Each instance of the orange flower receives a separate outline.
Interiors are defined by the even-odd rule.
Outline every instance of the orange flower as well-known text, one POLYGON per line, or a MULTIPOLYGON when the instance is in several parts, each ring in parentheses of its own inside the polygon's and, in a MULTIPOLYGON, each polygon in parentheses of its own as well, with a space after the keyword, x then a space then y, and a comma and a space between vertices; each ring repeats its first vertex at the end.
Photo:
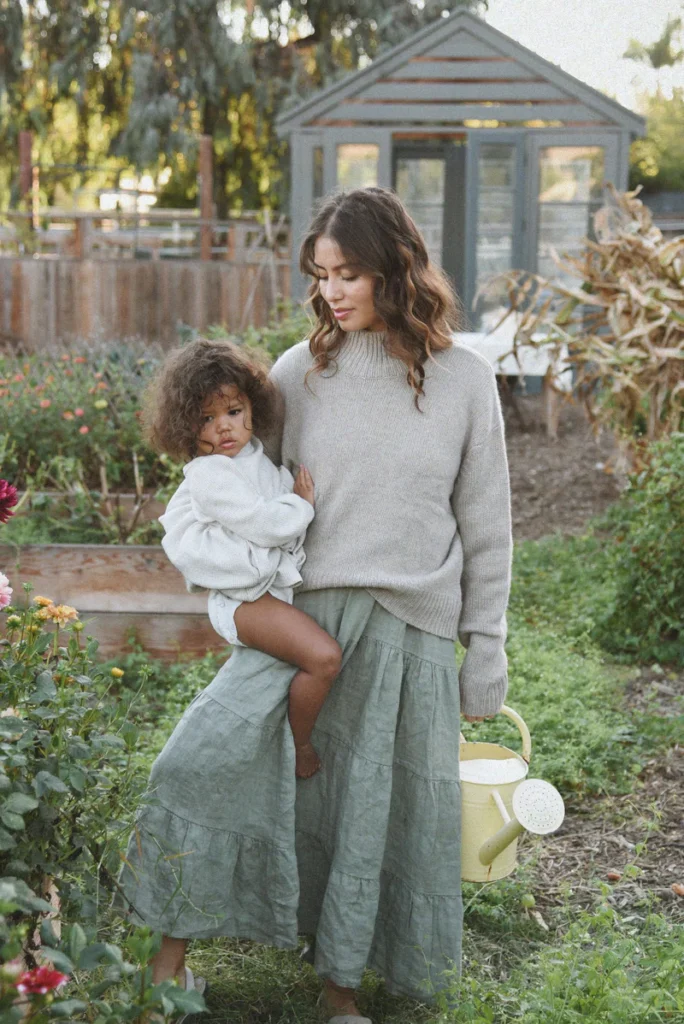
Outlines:
POLYGON ((70 622, 78 619, 78 613, 76 609, 71 606, 65 605, 58 605, 51 608, 51 615, 52 621, 56 622, 62 629, 70 622))
POLYGON ((87 361, 86 357, 82 356, 76 356, 73 360, 74 363, 83 364, 87 362, 87 361))
POLYGON ((103 377, 103 373, 101 372, 95 372, 94 375, 95 379, 100 379, 103 377))
POLYGON ((61 355, 61 357, 60 357, 62 361, 66 362, 70 361, 70 356, 66 353, 61 355))
POLYGON ((33 602, 41 607, 46 607, 50 606, 54 604, 53 599, 38 595, 33 598, 33 602))
POLYGON ((5 388, 4 389, 0 389, 0 397, 5 397, 10 393, 9 389, 5 388))
POLYGON ((73 420, 74 418, 74 413, 70 411, 65 411, 63 414, 63 418, 66 420, 73 420))

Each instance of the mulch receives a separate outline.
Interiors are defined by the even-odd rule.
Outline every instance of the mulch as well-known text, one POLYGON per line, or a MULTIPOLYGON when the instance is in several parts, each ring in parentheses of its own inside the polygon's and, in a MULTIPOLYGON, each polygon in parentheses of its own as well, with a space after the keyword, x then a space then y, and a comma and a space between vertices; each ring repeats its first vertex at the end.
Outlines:
POLYGON ((518 418, 509 407, 505 409, 506 436, 512 495, 513 531, 515 540, 534 539, 558 531, 567 534, 578 534, 583 532, 589 519, 601 514, 618 496, 625 482, 624 478, 615 472, 616 451, 612 438, 605 432, 598 438, 594 437, 581 408, 567 405, 562 409, 557 440, 548 439, 544 425, 540 395, 516 399, 528 429, 522 429, 518 418))

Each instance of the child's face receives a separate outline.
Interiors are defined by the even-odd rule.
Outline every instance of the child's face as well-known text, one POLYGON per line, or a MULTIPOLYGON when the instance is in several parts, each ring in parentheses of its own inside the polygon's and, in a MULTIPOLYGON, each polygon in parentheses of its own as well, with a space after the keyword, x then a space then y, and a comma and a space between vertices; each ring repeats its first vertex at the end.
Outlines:
POLYGON ((240 393, 235 385, 225 385, 218 391, 206 397, 202 406, 202 424, 198 437, 198 447, 203 454, 223 454, 232 458, 241 451, 252 437, 252 412, 250 400, 240 393))
POLYGON ((324 236, 317 239, 314 250, 314 258, 317 270, 320 293, 331 309, 340 327, 346 332, 350 331, 369 330, 377 331, 384 330, 385 326, 377 314, 374 304, 374 277, 368 273, 361 273, 359 269, 345 263, 345 259, 336 243, 330 238, 324 236))

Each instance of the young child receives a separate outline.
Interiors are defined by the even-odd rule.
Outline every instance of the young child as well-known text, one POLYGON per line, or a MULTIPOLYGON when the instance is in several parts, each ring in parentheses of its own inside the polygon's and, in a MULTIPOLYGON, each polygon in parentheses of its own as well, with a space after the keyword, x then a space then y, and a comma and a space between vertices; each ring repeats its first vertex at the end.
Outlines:
POLYGON ((264 367, 235 345, 200 340, 170 353, 148 393, 146 424, 148 440, 155 450, 186 461, 183 480, 160 520, 166 532, 162 544, 171 562, 183 574, 191 589, 209 589, 208 609, 213 628, 232 645, 252 647, 298 667, 289 694, 289 718, 295 744, 297 777, 309 778, 321 767, 310 739, 315 721, 341 665, 341 648, 312 618, 292 606, 293 588, 302 583, 299 570, 305 559, 302 545, 307 527, 314 515, 314 484, 306 468, 300 467, 296 481, 285 467, 277 469, 264 452, 256 434, 268 432, 278 416, 278 394, 264 367))

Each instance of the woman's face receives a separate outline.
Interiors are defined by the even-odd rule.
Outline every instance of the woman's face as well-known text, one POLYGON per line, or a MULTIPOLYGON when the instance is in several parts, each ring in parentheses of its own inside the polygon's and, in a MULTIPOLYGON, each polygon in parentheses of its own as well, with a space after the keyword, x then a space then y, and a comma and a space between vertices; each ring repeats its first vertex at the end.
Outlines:
POLYGON ((371 274, 363 273, 356 267, 346 262, 335 241, 323 235, 315 243, 314 258, 321 296, 330 308, 340 327, 346 332, 363 330, 382 331, 386 326, 375 311, 373 296, 375 278, 371 274))

